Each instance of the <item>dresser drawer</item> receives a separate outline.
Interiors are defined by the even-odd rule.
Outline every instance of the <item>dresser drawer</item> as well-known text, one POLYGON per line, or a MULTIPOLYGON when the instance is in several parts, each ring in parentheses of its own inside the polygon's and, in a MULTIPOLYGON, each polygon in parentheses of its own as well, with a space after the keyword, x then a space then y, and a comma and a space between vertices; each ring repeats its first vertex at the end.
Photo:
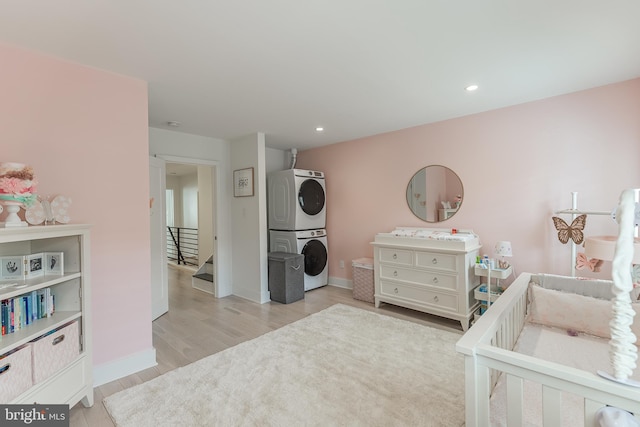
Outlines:
POLYGON ((449 275, 431 271, 419 270, 388 265, 381 265, 380 272, 381 279, 388 279, 432 286, 446 289, 455 290, 457 289, 458 276, 449 275))
POLYGON ((407 284, 400 284, 381 281, 380 286, 380 292, 384 295, 407 300, 414 301, 420 304, 433 306, 455 312, 458 310, 458 297, 454 295, 438 292, 422 286, 418 286, 407 284))
POLYGON ((418 267, 441 270, 455 272, 458 270, 456 255, 445 254, 441 253, 429 252, 415 251, 416 265, 418 267))
POLYGON ((391 263, 401 265, 405 265, 409 266, 413 265, 413 251, 404 250, 400 250, 385 248, 381 248, 379 252, 380 262, 391 263))

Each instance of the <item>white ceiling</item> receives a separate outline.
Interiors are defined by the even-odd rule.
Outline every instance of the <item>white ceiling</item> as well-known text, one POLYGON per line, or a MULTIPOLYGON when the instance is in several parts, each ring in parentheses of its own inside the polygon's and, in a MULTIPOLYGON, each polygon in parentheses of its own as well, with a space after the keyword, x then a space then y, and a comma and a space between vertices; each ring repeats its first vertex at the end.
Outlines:
POLYGON ((149 82, 149 126, 229 140, 255 132, 265 132, 268 147, 304 149, 438 121, 639 77, 640 71, 640 1, 634 0, 253 0, 0 0, 0 40, 91 66, 142 79, 149 82), (472 94, 463 89, 473 82, 481 87, 472 94), (183 123, 177 130, 166 125, 169 120, 183 123), (314 132, 317 125, 326 127, 323 133, 314 132))

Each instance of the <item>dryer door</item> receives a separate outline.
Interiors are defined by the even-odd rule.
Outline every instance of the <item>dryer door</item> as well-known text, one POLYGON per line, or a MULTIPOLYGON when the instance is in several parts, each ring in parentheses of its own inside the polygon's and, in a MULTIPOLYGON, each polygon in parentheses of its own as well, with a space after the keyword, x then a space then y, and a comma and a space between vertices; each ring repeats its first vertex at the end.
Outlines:
POLYGON ((321 212, 325 204, 325 193, 321 184, 317 180, 309 179, 302 182, 298 194, 298 202, 302 210, 308 215, 316 215, 321 212))
POLYGON ((310 276, 316 276, 324 270, 327 263, 327 251, 325 245, 318 240, 314 239, 307 242, 304 246, 301 252, 304 256, 305 268, 305 273, 310 276))

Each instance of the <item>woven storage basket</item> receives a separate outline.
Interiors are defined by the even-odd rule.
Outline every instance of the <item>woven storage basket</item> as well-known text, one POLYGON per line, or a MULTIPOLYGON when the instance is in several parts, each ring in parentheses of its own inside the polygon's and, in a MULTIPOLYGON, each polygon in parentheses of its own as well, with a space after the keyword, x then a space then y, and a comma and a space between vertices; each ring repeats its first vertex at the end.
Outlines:
POLYGON ((15 351, 8 355, 0 356, 0 402, 7 403, 28 389, 33 385, 32 378, 31 349, 28 345, 15 351))
POLYGON ((369 258, 361 258, 352 261, 353 273, 353 298, 359 300, 371 303, 374 303, 374 282, 373 259, 369 258))

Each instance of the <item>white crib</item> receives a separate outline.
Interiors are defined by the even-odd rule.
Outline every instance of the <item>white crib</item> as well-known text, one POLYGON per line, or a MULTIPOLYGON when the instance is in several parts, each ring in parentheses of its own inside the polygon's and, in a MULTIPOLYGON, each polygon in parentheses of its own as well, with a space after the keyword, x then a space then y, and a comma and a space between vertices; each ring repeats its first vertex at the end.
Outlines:
POLYGON ((562 425, 562 413, 561 400, 562 392, 569 392, 584 398, 584 426, 596 426, 596 414, 598 410, 608 405, 623 409, 637 415, 635 419, 640 419, 640 389, 617 383, 600 377, 594 372, 589 372, 512 351, 525 322, 527 307, 527 290, 533 274, 523 273, 512 283, 491 307, 456 344, 456 350, 465 356, 465 379, 466 426, 490 426, 490 397, 501 373, 506 376, 507 394, 506 424, 510 427, 526 425, 523 414, 528 402, 524 392, 524 380, 542 384, 542 418, 545 427, 562 425))

